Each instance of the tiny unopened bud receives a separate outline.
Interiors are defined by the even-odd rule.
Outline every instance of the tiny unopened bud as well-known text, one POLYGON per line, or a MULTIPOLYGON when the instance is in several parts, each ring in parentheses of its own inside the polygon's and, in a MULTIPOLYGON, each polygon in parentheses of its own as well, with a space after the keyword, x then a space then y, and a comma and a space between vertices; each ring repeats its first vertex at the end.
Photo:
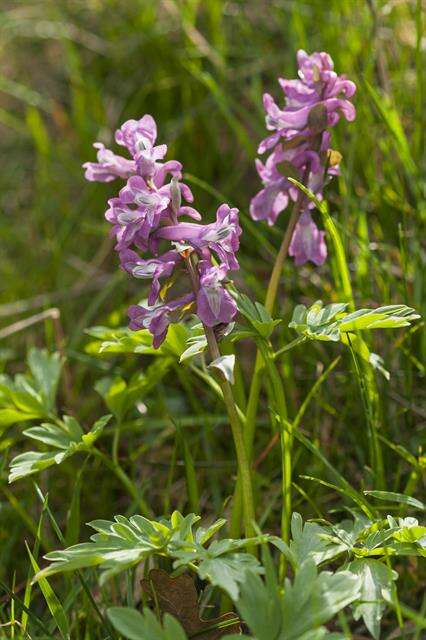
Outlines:
POLYGON ((180 208, 181 204, 181 192, 178 179, 176 176, 173 176, 171 182, 171 199, 173 212, 177 214, 180 208))

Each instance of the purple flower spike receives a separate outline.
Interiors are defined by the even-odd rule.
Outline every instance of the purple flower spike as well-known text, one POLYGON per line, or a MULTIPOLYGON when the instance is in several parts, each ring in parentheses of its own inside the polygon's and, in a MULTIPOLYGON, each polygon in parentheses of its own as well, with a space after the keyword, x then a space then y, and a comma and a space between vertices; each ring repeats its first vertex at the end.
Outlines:
POLYGON ((115 154, 101 143, 98 142, 93 145, 97 150, 97 163, 91 162, 87 162, 82 165, 85 170, 85 178, 90 181, 105 182, 110 182, 118 177, 126 179, 135 173, 136 169, 136 163, 121 156, 115 154))
MULTIPOLYGON (((339 155, 331 152, 329 128, 335 126, 342 116, 349 122, 355 118, 355 109, 350 100, 356 90, 355 84, 335 72, 332 58, 325 52, 309 54, 302 50, 297 53, 299 79, 278 79, 285 96, 285 104, 282 109, 270 94, 266 93, 263 98, 266 115, 266 128, 272 133, 260 143, 258 153, 272 152, 264 163, 256 159, 256 167, 264 186, 251 200, 250 213, 253 220, 266 220, 271 226, 291 202, 303 197, 287 178, 292 177, 302 181, 321 201, 324 187, 331 177, 339 173, 339 155)), ((302 264, 309 260, 318 265, 323 263, 327 255, 323 232, 318 230, 308 211, 316 206, 310 201, 302 203, 302 215, 295 229, 289 252, 295 259, 296 264, 302 264)))
POLYGON ((325 232, 318 229, 309 212, 305 211, 300 217, 297 223, 289 248, 289 255, 295 258, 295 265, 299 266, 309 261, 313 262, 316 266, 320 266, 325 262, 327 255, 327 247, 325 241, 325 232))
POLYGON ((237 307, 236 303, 227 290, 223 287, 221 283, 228 273, 228 269, 224 263, 219 266, 213 266, 209 260, 202 260, 199 265, 200 275, 200 288, 197 295, 197 313, 202 322, 207 326, 212 327, 220 323, 225 324, 230 323, 237 313, 237 307))
MULTIPOLYGON (((94 144, 98 151, 98 163, 85 163, 86 179, 106 182, 118 177, 128 180, 117 196, 108 200, 109 207, 104 216, 112 226, 111 233, 116 239, 115 249, 119 252, 121 268, 137 279, 152 281, 147 306, 133 305, 129 308, 130 329, 148 329, 153 336, 153 347, 158 348, 166 337, 169 325, 193 313, 195 308, 204 325, 210 327, 228 324, 236 314, 236 305, 223 283, 228 271, 239 267, 235 254, 238 249, 241 230, 238 223, 238 211, 225 204, 218 208, 215 223, 205 225, 179 221, 183 215, 198 221, 202 220, 200 214, 193 206, 182 205, 182 200, 192 204, 193 195, 189 187, 181 182, 182 164, 174 160, 162 162, 167 152, 167 145, 156 145, 157 127, 153 117, 146 115, 139 120, 128 120, 116 132, 116 143, 128 149, 133 159, 129 160, 116 155, 99 143, 94 144), (180 294, 168 301, 170 289, 181 288, 182 280, 175 270, 180 268, 188 276, 183 281, 187 288, 191 286, 193 292, 180 294), (172 248, 159 255, 165 240, 173 242, 172 248), (218 267, 212 264, 210 250, 215 253, 221 263, 218 267), (150 253, 143 259, 133 248, 150 253)), ((271 171, 271 180, 277 179, 273 167, 264 170, 271 171)), ((265 184, 270 179, 265 175, 265 184)))

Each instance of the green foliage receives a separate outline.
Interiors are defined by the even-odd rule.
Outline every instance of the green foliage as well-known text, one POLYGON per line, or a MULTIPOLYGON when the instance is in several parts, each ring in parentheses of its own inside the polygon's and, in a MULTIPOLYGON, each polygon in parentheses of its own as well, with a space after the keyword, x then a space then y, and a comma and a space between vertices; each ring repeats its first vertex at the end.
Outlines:
POLYGON ((370 309, 361 309, 351 313, 345 313, 348 303, 331 304, 324 306, 322 301, 318 301, 308 308, 303 305, 296 305, 289 327, 294 329, 303 336, 311 340, 336 341, 342 340, 342 335, 349 333, 355 333, 361 330, 367 330, 389 328, 393 329, 408 326, 414 320, 420 317, 415 310, 404 305, 392 305, 370 309))
POLYGON ((110 607, 107 612, 109 619, 117 631, 125 638, 132 640, 186 640, 187 637, 178 621, 168 614, 165 615, 162 623, 159 622, 152 611, 145 609, 142 614, 137 610, 126 607, 110 607))
MULTIPOLYGON (((116 194, 119 184, 89 185, 82 180, 81 163, 94 159, 93 140, 101 140, 108 148, 121 121, 151 112, 158 122, 158 144, 169 143, 170 156, 180 160, 205 222, 212 222, 217 205, 225 201, 240 208, 243 232, 235 285, 249 297, 236 326, 220 348, 225 355, 236 354, 234 391, 242 420, 252 409, 248 396, 253 370, 253 342, 270 341, 287 401, 288 423, 278 417, 273 390, 262 373, 262 390, 252 454, 257 521, 263 530, 278 532, 281 506, 279 427, 293 427, 291 496, 297 510, 289 543, 273 537, 273 563, 288 559, 292 586, 304 559, 304 545, 319 571, 354 566, 368 581, 363 595, 327 624, 335 633, 320 628, 307 631, 304 640, 368 637, 377 630, 379 611, 382 637, 424 638, 425 525, 412 516, 424 514, 424 386, 426 342, 420 321, 402 331, 338 330, 339 339, 361 359, 392 379, 378 380, 373 409, 383 461, 385 483, 380 487, 370 467, 367 419, 360 406, 357 381, 342 358, 319 389, 316 384, 328 369, 330 353, 317 332, 337 336, 332 327, 312 325, 313 339, 269 318, 252 300, 264 301, 267 281, 289 218, 285 211, 272 228, 249 217, 249 200, 262 187, 254 168, 255 146, 265 134, 262 94, 267 90, 281 103, 282 95, 276 77, 294 77, 296 49, 331 52, 336 70, 357 82, 355 123, 340 122, 334 129, 332 146, 341 152, 340 175, 329 184, 313 216, 326 233, 328 256, 326 265, 296 267, 290 258, 282 270, 273 318, 288 318, 296 303, 323 299, 350 304, 342 314, 383 302, 404 303, 425 316, 423 230, 426 211, 423 179, 425 118, 424 19, 421 0, 394 3, 308 0, 265 3, 185 0, 81 3, 76 0, 45 0, 4 7, 0 28, 4 64, 0 80, 1 171, 0 176, 0 336, 0 445, 0 640, 61 637, 58 625, 39 586, 28 587, 34 573, 23 542, 35 540, 45 552, 80 540, 80 523, 122 512, 129 521, 145 498, 148 514, 169 514, 173 508, 190 511, 182 451, 190 451, 202 513, 208 522, 232 509, 236 472, 219 386, 204 364, 205 338, 197 326, 173 326, 161 351, 153 351, 151 334, 116 327, 126 323, 126 307, 147 295, 146 285, 119 272, 103 215, 106 200, 116 194), (86 453, 43 475, 43 490, 50 495, 50 518, 38 531, 39 506, 29 483, 7 485, 7 463, 30 446, 22 428, 46 422, 56 426, 57 415, 72 414, 83 425, 91 425, 104 411, 104 401, 116 420, 101 439, 102 464, 82 463, 86 453), (37 355, 32 368, 25 368, 25 352, 35 344, 66 354, 63 386, 55 396, 56 365, 37 355), (62 331, 36 316, 51 305, 59 306, 62 331), (354 506, 365 514, 339 522, 341 511, 354 506), (398 571, 398 580, 384 585, 389 566, 398 571), (109 326, 93 328, 88 341, 83 331, 92 324, 109 326), (310 397, 309 405, 300 418, 300 402, 310 397), (178 442, 174 424, 178 424, 184 447, 178 442), (312 339, 309 349, 292 348, 312 339), (55 539, 67 529, 67 543, 55 539), (136 410, 141 399, 148 410, 136 410)), ((68 620, 71 639, 119 640, 103 611, 113 604, 139 608, 144 619, 154 618, 138 601, 141 566, 126 571, 99 588, 93 568, 49 580, 68 620)), ((281 623, 281 611, 267 593, 269 564, 264 560, 265 578, 252 600, 256 614, 265 609, 265 629, 281 623)), ((217 616, 222 590, 197 579, 198 598, 205 617, 217 616)), ((245 547, 211 558, 210 575, 223 562, 246 553, 245 547)), ((154 555, 149 563, 170 568, 179 559, 154 555)), ((375 323, 377 309, 361 309, 363 315, 353 321, 375 323)), ((64 451, 41 441, 39 452, 60 454, 64 451)), ((179 552, 206 554, 212 545, 199 543, 204 551, 186 547, 179 552)), ((165 634, 157 615, 155 638, 165 634)), ((295 169, 288 163, 280 167, 292 178, 295 169)))
POLYGON ((199 324, 192 328, 192 330, 186 341, 186 348, 183 352, 180 357, 180 362, 184 362, 191 359, 195 356, 199 355, 205 351, 207 347, 207 339, 206 339, 203 327, 199 324))
MULTIPOLYGON (((62 604, 56 595, 46 578, 42 578, 39 585, 51 613, 60 632, 61 638, 64 640, 70 640, 70 632, 68 620, 62 604)), ((35 573, 40 570, 39 569, 38 565, 27 544, 26 545, 32 568, 35 573)))
POLYGON ((313 560, 307 559, 300 566, 292 583, 287 578, 283 594, 276 579, 271 573, 266 582, 262 582, 261 578, 250 572, 241 588, 241 594, 236 606, 257 640, 307 640, 312 638, 319 639, 327 637, 327 632, 323 625, 342 609, 360 596, 360 579, 350 571, 340 571, 336 573, 318 572, 313 560))
POLYGON ((142 372, 134 374, 128 382, 123 377, 119 376, 113 378, 107 377, 99 379, 95 386, 96 391, 102 396, 108 409, 112 412, 117 420, 121 422, 128 412, 134 408, 137 402, 142 402, 144 398, 148 395, 169 371, 174 361, 170 358, 166 357, 157 359, 142 372))
POLYGON ((392 582, 397 579, 398 574, 380 561, 372 559, 364 559, 362 560, 357 560, 349 564, 348 569, 356 575, 360 576, 361 580, 360 602, 354 606, 354 616, 356 620, 362 617, 368 630, 376 640, 380 637, 380 621, 382 617, 386 606, 385 601, 391 601, 392 582))
POLYGON ((60 355, 56 353, 50 354, 46 351, 34 348, 29 350, 27 360, 29 371, 27 375, 17 374, 13 381, 6 376, 0 376, 0 431, 16 423, 24 422, 51 416, 55 409, 56 396, 62 365, 60 355))
POLYGON ((86 330, 86 333, 96 340, 89 343, 86 348, 87 352, 93 354, 126 354, 130 353, 157 356, 176 356, 180 357, 185 348, 185 341, 188 336, 188 332, 183 324, 176 324, 171 326, 168 332, 167 337, 160 349, 157 350, 152 347, 152 336, 149 331, 144 329, 136 332, 124 327, 113 329, 106 327, 93 327, 86 330))
POLYGON ((369 491, 365 491, 366 494, 383 501, 391 502, 395 502, 399 504, 407 505, 426 512, 426 504, 415 498, 411 496, 387 491, 383 491, 371 490, 369 491))
POLYGON ((56 395, 60 376, 62 363, 59 353, 50 354, 45 350, 33 348, 28 351, 28 364, 34 383, 34 385, 41 397, 44 405, 48 411, 54 411, 56 395))
POLYGON ((263 571, 255 557, 247 552, 242 554, 240 550, 255 543, 266 542, 269 538, 265 536, 256 539, 242 540, 233 540, 225 539, 212 542, 207 549, 201 544, 194 544, 188 549, 176 549, 173 554, 178 559, 174 563, 175 569, 191 564, 196 564, 199 577, 205 580, 227 592, 232 599, 237 600, 240 585, 244 583, 248 571, 261 574, 263 571))
POLYGON ((52 448, 45 452, 39 452, 31 451, 20 454, 13 459, 10 465, 9 483, 27 476, 34 474, 55 464, 59 465, 65 460, 76 453, 91 451, 95 442, 112 416, 106 415, 96 421, 89 432, 85 433, 76 419, 71 416, 64 416, 62 420, 58 420, 54 423, 43 423, 39 426, 25 430, 23 435, 40 442, 52 448))
POLYGON ((237 598, 239 586, 245 579, 247 570, 261 571, 258 561, 250 554, 236 552, 252 544, 258 544, 267 540, 265 536, 247 540, 228 540, 214 541, 206 550, 205 546, 211 538, 224 524, 224 520, 218 520, 206 529, 199 527, 193 532, 193 527, 200 518, 192 514, 184 517, 178 512, 174 512, 170 519, 150 520, 138 515, 133 516, 129 519, 122 516, 115 516, 115 522, 99 520, 88 523, 97 533, 91 536, 91 542, 78 544, 62 551, 51 552, 45 556, 52 563, 36 576, 37 580, 61 572, 74 571, 85 567, 98 566, 102 569, 101 584, 113 576, 151 557, 166 556, 175 560, 174 564, 175 568, 190 566, 197 571, 200 577, 228 592, 231 597, 237 598))
POLYGON ((270 337, 276 326, 280 324, 281 320, 279 319, 272 319, 270 314, 260 302, 252 302, 249 297, 243 294, 238 294, 237 299, 238 310, 248 321, 252 328, 252 332, 248 334, 258 338, 268 339, 270 337))

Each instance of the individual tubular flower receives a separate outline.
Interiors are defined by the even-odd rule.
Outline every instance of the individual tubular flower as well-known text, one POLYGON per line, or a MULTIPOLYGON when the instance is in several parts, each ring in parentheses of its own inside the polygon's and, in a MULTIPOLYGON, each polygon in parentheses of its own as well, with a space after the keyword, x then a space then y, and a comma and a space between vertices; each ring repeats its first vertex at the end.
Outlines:
POLYGON ((181 223, 160 228, 155 235, 159 238, 188 243, 199 252, 207 248, 213 251, 229 270, 234 270, 240 268, 235 254, 239 247, 239 237, 241 234, 241 229, 238 218, 238 209, 229 207, 227 204, 222 204, 218 209, 216 213, 216 222, 205 225, 200 225, 192 223, 181 223))
POLYGON ((105 182, 109 182, 117 178, 127 178, 136 172, 136 165, 135 161, 127 159, 115 154, 101 143, 98 142, 93 145, 97 150, 97 163, 91 162, 87 162, 82 165, 85 170, 85 178, 90 181, 105 182))
MULTIPOLYGON (((338 76, 334 70, 332 58, 324 52, 309 55, 301 50, 297 55, 299 70, 299 78, 294 80, 278 79, 285 96, 285 106, 281 109, 270 94, 265 94, 263 100, 266 116, 266 128, 273 133, 260 143, 258 151, 260 155, 269 150, 273 151, 264 163, 257 159, 256 167, 264 187, 252 200, 249 212, 254 220, 266 220, 270 225, 274 224, 279 214, 300 197, 298 191, 287 178, 292 177, 304 183, 321 200, 325 184, 332 176, 339 173, 339 155, 330 149, 330 132, 326 129, 335 125, 342 116, 350 122, 355 118, 355 109, 350 100, 356 89, 355 84, 343 76, 338 76)), ((293 255, 298 255, 297 265, 310 260, 321 265, 326 256, 325 235, 321 234, 309 214, 296 225, 294 233, 297 237, 292 241, 293 255), (309 239, 310 251, 299 251, 302 237, 305 248, 309 239), (318 250, 314 251, 314 242, 319 242, 318 250)), ((305 198, 301 211, 306 213, 315 206, 305 198)))
POLYGON ((129 320, 129 328, 135 330, 148 329, 153 336, 153 344, 154 348, 159 348, 166 337, 169 325, 173 322, 177 322, 183 317, 184 313, 190 310, 195 297, 193 293, 189 293, 179 298, 163 304, 159 304, 151 307, 144 307, 140 305, 131 305, 128 310, 129 320))
POLYGON ((148 303, 151 307, 156 303, 161 287, 160 278, 169 278, 178 264, 182 262, 182 258, 177 251, 169 251, 157 258, 141 259, 137 253, 131 250, 125 250, 120 253, 120 263, 122 268, 136 278, 152 280, 151 289, 148 299, 148 303))
MULTIPOLYGON (((157 126, 153 116, 146 114, 139 120, 131 119, 125 122, 115 133, 115 139, 116 143, 127 148, 130 154, 134 157, 141 151, 154 146, 157 136, 157 126)), ((164 156, 167 151, 167 145, 160 145, 165 148, 164 156)))
POLYGON ((228 271, 227 265, 223 264, 218 266, 212 265, 211 260, 203 260, 199 263, 200 281, 200 287, 197 294, 197 314, 203 323, 209 327, 213 327, 219 324, 229 324, 233 319, 237 312, 237 306, 235 301, 228 292, 222 285, 222 281, 226 278, 228 271))
POLYGON ((224 286, 229 270, 240 268, 236 257, 241 231, 238 220, 238 210, 223 204, 218 208, 215 222, 206 225, 179 221, 184 216, 201 221, 200 213, 191 206, 182 205, 182 199, 192 203, 193 197, 188 186, 180 181, 182 166, 177 160, 162 162, 167 150, 167 145, 155 145, 158 130, 152 116, 147 115, 139 120, 129 120, 116 132, 115 141, 129 151, 134 160, 126 160, 104 149, 96 170, 86 164, 86 178, 103 181, 117 177, 128 180, 117 196, 109 199, 105 217, 112 225, 111 233, 116 239, 115 249, 119 252, 121 268, 137 279, 151 280, 151 286, 146 306, 133 304, 129 309, 130 329, 148 329, 153 336, 153 345, 157 349, 166 337, 169 325, 195 312, 206 327, 215 328, 219 336, 237 313, 236 303, 224 286), (123 159, 122 171, 112 171, 112 158, 118 158, 116 165, 123 159), (218 258, 219 264, 214 263, 212 253, 218 258), (143 258, 137 251, 148 252, 143 258), (169 247, 163 251, 164 243, 169 243, 169 247), (166 183, 168 173, 173 177, 166 183), (172 292, 177 287, 178 295, 172 292), (108 166, 101 163, 108 160, 108 166))
POLYGON ((306 142, 293 149, 284 150, 282 144, 277 144, 274 150, 264 164, 256 158, 256 168, 265 186, 252 200, 250 210, 253 220, 265 220, 272 226, 281 212, 286 209, 290 201, 296 201, 299 191, 283 174, 286 169, 289 175, 299 176, 298 170, 302 170, 309 162, 313 172, 316 171, 322 174, 320 158, 318 153, 309 149, 306 142))
POLYGON ((300 216, 293 234, 289 249, 289 255, 293 257, 297 266, 301 265, 308 261, 312 262, 318 266, 322 265, 326 259, 327 255, 327 249, 325 241, 325 232, 318 229, 309 212, 305 211, 300 216))

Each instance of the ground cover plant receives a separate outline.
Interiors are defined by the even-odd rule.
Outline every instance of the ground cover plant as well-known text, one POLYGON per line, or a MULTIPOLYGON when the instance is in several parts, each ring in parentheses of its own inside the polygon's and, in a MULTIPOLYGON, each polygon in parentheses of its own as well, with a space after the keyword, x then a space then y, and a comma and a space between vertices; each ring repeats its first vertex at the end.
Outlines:
POLYGON ((0 31, 5 70, 0 79, 3 172, 1 176, 2 291, 0 341, 0 638, 174 640, 250 637, 256 640, 421 639, 426 636, 424 399, 423 264, 424 185, 423 40, 421 2, 238 2, 182 0, 91 3, 5 3, 0 31))

